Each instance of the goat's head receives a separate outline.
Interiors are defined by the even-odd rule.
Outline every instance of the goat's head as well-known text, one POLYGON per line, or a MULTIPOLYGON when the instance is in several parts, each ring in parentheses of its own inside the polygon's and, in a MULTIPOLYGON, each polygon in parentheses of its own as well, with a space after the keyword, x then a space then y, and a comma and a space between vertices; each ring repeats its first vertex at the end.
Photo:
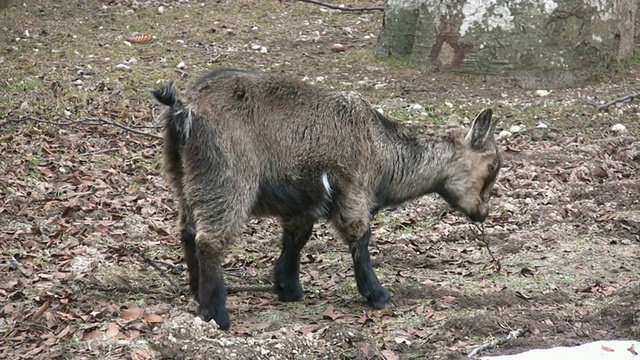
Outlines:
POLYGON ((492 118, 492 109, 485 109, 476 117, 469 132, 465 135, 461 133, 455 136, 456 150, 452 162, 445 172, 443 181, 438 192, 452 207, 461 211, 473 221, 483 222, 489 214, 489 202, 494 184, 501 166, 501 155, 498 147, 494 139, 494 133, 496 122, 492 118))

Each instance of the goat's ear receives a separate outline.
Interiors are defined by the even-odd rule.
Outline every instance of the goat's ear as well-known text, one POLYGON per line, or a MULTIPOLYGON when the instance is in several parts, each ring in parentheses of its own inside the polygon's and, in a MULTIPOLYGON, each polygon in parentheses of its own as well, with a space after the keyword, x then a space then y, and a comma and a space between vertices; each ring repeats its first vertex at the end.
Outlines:
POLYGON ((488 145, 494 142, 494 135, 496 123, 492 118, 493 111, 488 108, 481 111, 473 122, 472 126, 465 139, 473 149, 483 149, 488 145))

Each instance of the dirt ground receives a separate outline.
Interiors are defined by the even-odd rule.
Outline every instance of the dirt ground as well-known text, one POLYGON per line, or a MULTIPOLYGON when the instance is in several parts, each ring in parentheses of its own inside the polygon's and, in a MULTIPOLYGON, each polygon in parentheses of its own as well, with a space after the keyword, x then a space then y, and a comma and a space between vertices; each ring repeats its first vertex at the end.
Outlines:
MULTIPOLYGON (((377 59, 371 54, 383 21, 381 11, 358 13, 335 11, 296 1, 133 1, 121 0, 48 2, 27 0, 0 13, 0 358, 20 359, 462 359, 473 348, 522 327, 524 336, 483 354, 509 354, 531 349, 610 339, 640 339, 640 131, 638 106, 632 102, 618 103, 601 112, 595 106, 639 90, 640 58, 613 65, 608 76, 569 89, 555 90, 544 96, 514 86, 508 81, 435 73, 396 59, 377 59), (393 293, 396 307, 372 311, 357 292, 347 248, 321 223, 303 253, 302 280, 306 298, 296 303, 281 303, 268 292, 236 292, 227 299, 233 328, 225 333, 194 316, 196 305, 189 294, 180 245, 175 232, 176 208, 161 172, 161 139, 135 132, 160 134, 154 120, 160 109, 146 92, 161 80, 176 79, 182 88, 206 71, 221 66, 280 71, 324 87, 358 91, 393 119, 422 124, 465 124, 483 107, 493 106, 501 131, 519 124, 528 130, 500 140, 505 156, 484 234, 495 261, 477 230, 433 195, 377 215, 371 252, 380 281, 393 293), (344 45, 346 52, 331 51, 335 42, 344 45), (617 123, 627 126, 623 133, 610 130, 617 123), (130 128, 114 127, 111 120, 130 128)), ((278 254, 279 229, 271 219, 253 219, 231 248, 224 267, 228 285, 270 285, 272 266, 278 254)), ((384 1, 359 1, 358 6, 381 6, 384 1)))

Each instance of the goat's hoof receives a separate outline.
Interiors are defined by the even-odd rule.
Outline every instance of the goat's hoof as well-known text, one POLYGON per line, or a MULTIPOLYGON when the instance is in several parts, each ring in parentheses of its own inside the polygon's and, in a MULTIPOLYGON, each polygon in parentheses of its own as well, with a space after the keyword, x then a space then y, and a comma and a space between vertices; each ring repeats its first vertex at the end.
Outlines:
POLYGON ((279 300, 283 302, 291 302, 301 300, 303 295, 302 287, 298 286, 293 289, 286 289, 282 287, 276 285, 273 290, 277 295, 279 300))
POLYGON ((203 317, 204 321, 209 322, 210 320, 214 320, 221 330, 229 330, 230 326, 230 320, 227 311, 223 308, 222 310, 213 308, 213 306, 207 309, 200 307, 199 314, 203 317))
POLYGON ((380 290, 372 291, 367 298, 369 305, 376 309, 382 309, 388 306, 393 304, 392 298, 389 292, 383 288, 378 289, 380 290))

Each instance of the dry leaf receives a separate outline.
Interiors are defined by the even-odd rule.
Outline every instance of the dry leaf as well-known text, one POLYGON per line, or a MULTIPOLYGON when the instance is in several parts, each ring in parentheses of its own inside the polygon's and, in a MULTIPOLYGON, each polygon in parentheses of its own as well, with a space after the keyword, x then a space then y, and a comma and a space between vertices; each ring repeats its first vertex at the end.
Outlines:
POLYGON ((332 305, 329 305, 329 306, 325 311, 323 314, 323 318, 326 318, 331 320, 335 320, 344 316, 345 315, 335 312, 332 305))
POLYGON ((35 320, 39 318, 50 306, 50 300, 48 300, 44 302, 40 307, 34 314, 32 317, 33 320, 35 320))
POLYGON ((154 314, 144 314, 143 316, 145 320, 151 323, 159 323, 164 321, 164 320, 160 315, 154 314))
POLYGON ((390 350, 382 350, 381 353, 385 359, 386 360, 399 360, 399 359, 398 355, 394 352, 390 350))
POLYGON ((601 345, 602 350, 606 351, 607 352, 613 352, 616 351, 612 348, 604 345, 601 345))
POLYGON ((121 317, 126 320, 133 320, 137 319, 143 315, 144 311, 143 309, 138 306, 134 304, 127 309, 121 311, 121 317))

